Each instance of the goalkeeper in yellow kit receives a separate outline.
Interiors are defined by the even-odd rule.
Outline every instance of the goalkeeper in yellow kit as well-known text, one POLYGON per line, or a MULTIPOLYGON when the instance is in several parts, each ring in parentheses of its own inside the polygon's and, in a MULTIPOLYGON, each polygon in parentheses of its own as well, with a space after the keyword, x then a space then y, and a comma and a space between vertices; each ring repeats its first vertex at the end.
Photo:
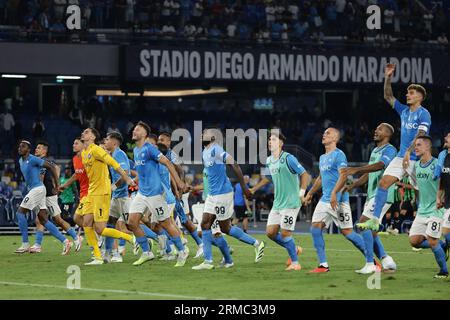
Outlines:
POLYGON ((87 128, 82 132, 81 137, 85 147, 81 155, 84 168, 89 179, 89 186, 87 199, 84 206, 83 225, 88 244, 93 248, 94 258, 91 262, 86 263, 85 265, 98 265, 103 264, 102 256, 97 243, 95 232, 100 235, 105 237, 120 238, 133 243, 135 238, 130 235, 112 228, 107 228, 106 224, 109 218, 109 214, 111 194, 111 182, 109 176, 108 166, 110 166, 120 174, 123 182, 134 186, 135 183, 120 166, 105 150, 94 143, 100 139, 100 133, 94 128, 87 128))

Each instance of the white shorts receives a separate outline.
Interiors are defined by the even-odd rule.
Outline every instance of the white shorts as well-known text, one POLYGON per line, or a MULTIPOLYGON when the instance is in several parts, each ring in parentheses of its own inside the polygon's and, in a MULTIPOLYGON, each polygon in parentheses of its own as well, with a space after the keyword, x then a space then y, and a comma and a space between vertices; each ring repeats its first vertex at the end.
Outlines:
MULTIPOLYGON (((204 209, 204 203, 198 203, 193 205, 192 204, 192 209, 194 217, 197 222, 197 231, 201 231, 201 223, 203 215, 204 209)), ((221 230, 219 225, 218 224, 218 220, 216 219, 212 225, 211 228, 212 233, 215 234, 221 233, 221 230)))
MULTIPOLYGON (((47 212, 51 217, 55 217, 61 214, 61 210, 58 203, 58 197, 57 195, 53 195, 55 196, 46 197, 46 208, 47 212)), ((44 208, 39 208, 42 209, 44 208)))
POLYGON ((217 220, 221 221, 229 219, 233 216, 234 208, 234 196, 232 191, 228 193, 219 195, 208 195, 205 202, 204 212, 209 213, 215 215, 217 220))
POLYGON ((450 208, 448 209, 446 209, 443 220, 443 227, 449 229, 450 229, 450 208))
POLYGON ((272 225, 279 225, 282 229, 292 231, 294 231, 298 213, 299 213, 300 207, 297 208, 281 209, 280 210, 272 209, 269 214, 267 224, 267 226, 272 225))
POLYGON ((34 188, 29 191, 22 201, 20 205, 20 207, 27 209, 31 211, 37 207, 39 207, 39 209, 46 209, 46 190, 44 186, 40 186, 34 188))
POLYGON ((314 211, 312 219, 312 223, 324 222, 327 229, 333 221, 341 229, 346 229, 353 228, 353 225, 351 209, 349 203, 345 202, 339 204, 338 210, 333 210, 330 204, 325 202, 319 201, 314 211))
MULTIPOLYGON (((373 212, 374 212, 375 197, 372 198, 365 202, 364 209, 362 215, 370 219, 374 218, 373 212)), ((393 204, 387 203, 385 203, 382 209, 379 219, 381 222, 384 216, 391 206, 393 204)))
POLYGON ((155 221, 160 222, 170 218, 170 212, 167 203, 162 195, 148 196, 148 197, 138 193, 131 203, 129 210, 130 213, 139 213, 143 215, 147 208, 155 221))
POLYGON ((409 232, 409 236, 414 236, 418 235, 427 236, 438 239, 441 237, 443 220, 442 218, 435 217, 433 216, 428 218, 419 216, 416 216, 411 227, 409 232))
POLYGON ((121 221, 127 222, 128 220, 129 209, 131 201, 131 199, 127 197, 124 197, 120 198, 112 198, 111 201, 110 210, 109 215, 121 221))
POLYGON ((406 171, 403 167, 403 158, 397 157, 395 157, 390 163, 386 169, 383 175, 384 176, 386 175, 393 176, 401 180, 407 175, 410 177, 410 183, 414 186, 416 186, 415 163, 417 161, 411 160, 409 162, 409 166, 407 170, 406 171))
POLYGON ((188 198, 189 200, 189 193, 185 193, 182 195, 181 202, 183 206, 183 208, 187 216, 190 212, 188 198))

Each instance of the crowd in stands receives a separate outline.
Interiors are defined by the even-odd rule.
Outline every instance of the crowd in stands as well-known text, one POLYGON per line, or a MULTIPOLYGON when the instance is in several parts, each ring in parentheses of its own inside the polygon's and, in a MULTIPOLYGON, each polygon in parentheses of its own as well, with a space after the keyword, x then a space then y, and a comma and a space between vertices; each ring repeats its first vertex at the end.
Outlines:
POLYGON ((131 30, 144 30, 148 39, 163 39, 184 38, 189 40, 204 39, 219 40, 223 39, 247 41, 252 40, 262 43, 312 41, 322 43, 325 36, 344 36, 351 40, 363 42, 366 36, 374 36, 383 47, 388 47, 392 42, 407 43, 432 40, 436 41, 444 46, 448 46, 450 7, 446 1, 372 0, 180 0, 19 0, 12 1, 0 0, 0 24, 20 26, 30 33, 42 32, 65 33, 65 10, 68 5, 78 5, 81 9, 82 29, 127 28, 131 30), (380 32, 370 32, 366 26, 366 7, 373 4, 380 5, 382 17, 382 28, 380 32))

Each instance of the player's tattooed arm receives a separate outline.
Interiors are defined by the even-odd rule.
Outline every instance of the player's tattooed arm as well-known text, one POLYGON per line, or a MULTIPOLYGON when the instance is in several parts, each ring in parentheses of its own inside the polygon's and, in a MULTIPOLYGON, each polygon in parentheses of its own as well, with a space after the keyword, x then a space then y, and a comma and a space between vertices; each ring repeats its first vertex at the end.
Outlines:
POLYGON ((386 65, 385 72, 384 93, 384 98, 393 108, 396 99, 393 94, 393 92, 391 82, 393 74, 395 70, 395 64, 389 63, 386 65))
POLYGON ((181 190, 181 192, 184 192, 185 188, 185 184, 180 178, 174 166, 165 156, 161 155, 159 162, 167 167, 171 176, 174 180, 179 190, 181 190))
POLYGON ((57 190, 59 190, 59 178, 57 169, 55 165, 45 160, 43 166, 45 168, 50 171, 52 176, 54 188, 57 190))

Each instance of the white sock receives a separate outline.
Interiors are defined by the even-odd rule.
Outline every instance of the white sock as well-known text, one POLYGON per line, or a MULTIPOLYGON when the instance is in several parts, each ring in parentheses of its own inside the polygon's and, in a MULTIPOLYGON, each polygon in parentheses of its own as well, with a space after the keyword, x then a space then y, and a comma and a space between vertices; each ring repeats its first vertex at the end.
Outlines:
POLYGON ((23 242, 22 245, 24 247, 28 247, 29 245, 29 243, 27 242, 23 242))
POLYGON ((320 265, 326 268, 328 268, 329 267, 327 262, 323 262, 325 263, 320 263, 320 265))
POLYGON ((260 243, 257 239, 254 244, 255 247, 258 247, 260 243))

